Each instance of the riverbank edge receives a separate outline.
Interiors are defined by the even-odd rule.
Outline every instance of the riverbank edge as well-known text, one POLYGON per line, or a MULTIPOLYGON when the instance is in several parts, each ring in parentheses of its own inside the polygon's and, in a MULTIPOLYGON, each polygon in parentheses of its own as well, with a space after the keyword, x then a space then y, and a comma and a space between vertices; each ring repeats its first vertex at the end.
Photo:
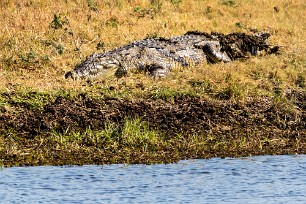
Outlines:
POLYGON ((47 102, 41 109, 35 109, 27 103, 11 103, 10 106, 15 107, 15 111, 9 111, 2 105, 0 115, 0 165, 5 167, 16 166, 62 165, 108 164, 123 163, 138 164, 167 163, 176 162, 183 159, 193 159, 219 157, 239 157, 260 155, 299 154, 306 154, 306 91, 292 91, 281 98, 255 97, 242 100, 218 100, 207 97, 202 97, 183 95, 176 96, 170 100, 141 98, 131 100, 116 98, 108 98, 98 99, 82 94, 72 98, 59 96, 55 100, 47 102))

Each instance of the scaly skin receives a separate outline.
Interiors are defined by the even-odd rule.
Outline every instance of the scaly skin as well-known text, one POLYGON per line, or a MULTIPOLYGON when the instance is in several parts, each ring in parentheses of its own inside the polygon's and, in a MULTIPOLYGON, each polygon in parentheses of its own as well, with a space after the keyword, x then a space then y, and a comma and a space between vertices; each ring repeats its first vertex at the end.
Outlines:
POLYGON ((256 55, 258 50, 270 51, 271 47, 265 43, 270 34, 263 33, 259 33, 252 35, 237 33, 226 35, 215 33, 210 34, 196 31, 191 31, 184 35, 170 38, 151 38, 138 41, 125 45, 116 49, 99 54, 95 53, 87 57, 87 59, 75 67, 75 69, 65 74, 65 78, 71 78, 75 79, 84 78, 90 78, 107 72, 110 70, 114 71, 116 76, 120 77, 126 74, 129 70, 144 71, 148 71, 151 76, 157 78, 169 75, 172 68, 176 66, 180 66, 184 67, 199 64, 205 62, 212 63, 223 62, 227 63, 238 58, 244 58, 250 55, 256 55))

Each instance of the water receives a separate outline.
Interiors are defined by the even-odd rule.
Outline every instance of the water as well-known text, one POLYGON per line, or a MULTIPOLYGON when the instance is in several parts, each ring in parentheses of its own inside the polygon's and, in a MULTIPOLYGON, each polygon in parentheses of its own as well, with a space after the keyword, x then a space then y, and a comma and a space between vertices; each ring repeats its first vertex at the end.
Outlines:
POLYGON ((0 203, 266 203, 306 203, 306 155, 298 155, 294 156, 265 156, 236 159, 227 158, 222 160, 218 158, 207 160, 190 160, 182 161, 176 164, 162 165, 117 165, 91 166, 74 166, 56 167, 52 166, 38 167, 23 167, 5 168, 0 171, 0 203))

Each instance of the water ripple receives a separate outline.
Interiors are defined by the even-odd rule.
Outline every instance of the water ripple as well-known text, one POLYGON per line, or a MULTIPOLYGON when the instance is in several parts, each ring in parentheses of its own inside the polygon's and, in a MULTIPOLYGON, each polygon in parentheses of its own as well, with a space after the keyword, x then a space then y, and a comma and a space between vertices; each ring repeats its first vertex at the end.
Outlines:
POLYGON ((217 158, 208 160, 189 160, 181 161, 177 164, 137 165, 72 166, 56 167, 52 166, 38 167, 23 167, 3 168, 0 172, 0 197, 1 203, 266 203, 306 203, 306 155, 288 156, 265 156, 234 159, 230 158, 222 159, 217 158))

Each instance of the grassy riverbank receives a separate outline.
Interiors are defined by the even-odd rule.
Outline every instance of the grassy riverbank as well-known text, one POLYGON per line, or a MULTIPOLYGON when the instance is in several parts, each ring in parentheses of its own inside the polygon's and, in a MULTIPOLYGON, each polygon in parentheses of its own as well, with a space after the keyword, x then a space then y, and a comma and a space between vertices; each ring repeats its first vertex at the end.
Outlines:
POLYGON ((180 159, 256 155, 265 154, 285 154, 306 153, 306 61, 305 4, 298 0, 286 1, 246 1, 232 0, 206 1, 162 0, 144 1, 130 0, 104 1, 84 0, 68 2, 64 1, 50 2, 44 0, 36 1, 27 0, 21 3, 11 0, 0 1, 0 100, 0 166, 81 164, 174 162, 180 159), (281 46, 280 54, 274 55, 262 56, 228 64, 206 64, 185 69, 178 68, 173 71, 170 77, 155 81, 142 73, 131 73, 126 77, 117 79, 110 74, 90 81, 73 81, 64 79, 64 73, 70 70, 86 56, 94 52, 112 49, 135 40, 156 36, 166 37, 183 34, 190 30, 227 33, 234 32, 249 32, 255 29, 272 33, 270 44, 281 46))

